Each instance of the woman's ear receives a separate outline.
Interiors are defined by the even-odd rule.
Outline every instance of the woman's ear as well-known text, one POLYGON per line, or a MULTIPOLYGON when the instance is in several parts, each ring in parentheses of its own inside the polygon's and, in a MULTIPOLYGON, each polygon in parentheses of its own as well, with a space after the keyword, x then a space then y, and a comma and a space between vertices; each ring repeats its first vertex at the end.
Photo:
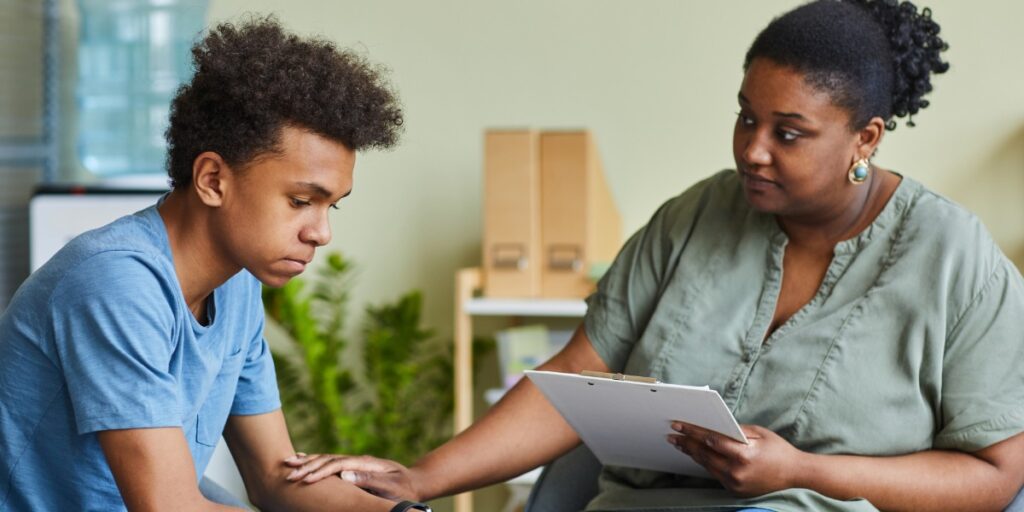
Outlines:
POLYGON ((212 207, 218 207, 223 204, 224 194, 230 178, 230 168, 220 155, 214 152, 207 151, 200 154, 193 160, 193 175, 192 184, 200 200, 206 205, 212 207))
POLYGON ((858 131, 856 152, 859 157, 870 159, 875 153, 877 147, 882 140, 885 133, 885 121, 880 117, 877 116, 870 119, 866 125, 858 131))

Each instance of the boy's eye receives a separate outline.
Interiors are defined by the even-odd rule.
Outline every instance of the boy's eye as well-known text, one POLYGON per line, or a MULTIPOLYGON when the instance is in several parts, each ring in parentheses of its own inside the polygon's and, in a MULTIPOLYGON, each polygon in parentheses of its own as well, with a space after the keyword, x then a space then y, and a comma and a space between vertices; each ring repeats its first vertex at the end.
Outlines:
POLYGON ((741 125, 748 126, 752 126, 754 123, 753 119, 742 112, 737 112, 737 116, 741 125))
POLYGON ((311 204, 309 201, 300 199, 298 198, 291 198, 291 200, 292 206, 297 207, 308 206, 311 204))

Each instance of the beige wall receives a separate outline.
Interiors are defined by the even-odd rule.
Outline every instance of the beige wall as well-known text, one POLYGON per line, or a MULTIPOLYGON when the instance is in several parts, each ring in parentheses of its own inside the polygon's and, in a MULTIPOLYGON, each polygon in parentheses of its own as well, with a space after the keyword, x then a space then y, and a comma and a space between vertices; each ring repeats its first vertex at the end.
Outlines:
MULTIPOLYGON (((486 127, 588 127, 596 133, 610 184, 628 235, 640 227, 659 204, 714 171, 731 166, 731 133, 742 55, 754 36, 772 16, 800 3, 792 0, 615 0, 397 1, 289 0, 211 0, 210 21, 236 19, 245 12, 276 13, 288 27, 303 34, 320 34, 342 45, 359 47, 373 60, 388 65, 406 108, 407 129, 401 147, 390 153, 360 155, 355 191, 333 218, 335 237, 330 248, 343 250, 361 265, 354 305, 391 300, 412 287, 425 291, 428 324, 447 337, 451 331, 453 275, 457 268, 480 264, 481 131, 486 127)), ((902 127, 888 135, 875 162, 910 175, 978 213, 1007 253, 1024 264, 1024 92, 1024 33, 1017 24, 1024 16, 1024 3, 1013 0, 987 0, 982 4, 960 0, 928 0, 950 44, 951 72, 936 79, 933 106, 919 116, 917 128, 902 127)), ((73 162, 73 138, 65 136, 64 161, 73 162)), ((66 12, 71 12, 73 0, 61 0, 66 12)), ((70 104, 63 105, 71 126, 70 104)))
MULTIPOLYGON (((610 184, 628 234, 640 227, 661 202, 718 169, 731 167, 731 129, 743 53, 755 35, 773 16, 799 3, 790 0, 750 1, 619 0, 415 1, 211 0, 210 20, 236 19, 245 12, 276 13, 287 26, 303 34, 321 34, 343 45, 361 48, 371 59, 388 65, 406 108, 407 129, 401 146, 391 153, 360 155, 354 194, 334 216, 335 239, 330 246, 349 253, 362 267, 354 302, 389 300, 410 287, 424 289, 429 324, 450 334, 454 270, 480 263, 481 130, 497 126, 588 127, 596 133, 610 184)), ((888 135, 875 162, 910 175, 978 213, 1008 253, 1021 262, 1024 242, 1024 63, 1017 55, 1024 47, 1024 32, 1018 30, 1024 4, 1010 0, 987 1, 983 5, 956 0, 929 1, 950 45, 951 72, 934 80, 933 106, 919 115, 917 128, 901 127, 888 135)))
MULTIPOLYGON (((406 108, 407 129, 401 147, 390 153, 361 155, 357 166, 355 191, 333 218, 335 237, 330 246, 353 256, 362 269, 353 303, 389 301, 411 287, 425 291, 427 322, 446 337, 451 333, 453 274, 457 268, 480 264, 481 131, 487 126, 588 127, 596 133, 608 178, 627 233, 637 230, 663 201, 716 170, 732 166, 731 135, 743 54, 755 35, 773 16, 799 3, 791 0, 752 1, 622 0, 409 1, 211 0, 211 20, 237 19, 244 12, 276 13, 288 27, 304 34, 321 34, 342 45, 361 48, 373 59, 389 66, 406 108)), ((1024 33, 1017 28, 1024 4, 1013 0, 987 1, 984 9, 960 0, 929 1, 951 44, 952 71, 936 80, 932 106, 919 116, 917 128, 901 127, 888 135, 875 162, 911 176, 979 213, 1007 252, 1024 262, 1024 62, 1016 56, 1024 47, 1024 33)), ((499 510, 502 489, 479 494, 480 510, 499 510)))

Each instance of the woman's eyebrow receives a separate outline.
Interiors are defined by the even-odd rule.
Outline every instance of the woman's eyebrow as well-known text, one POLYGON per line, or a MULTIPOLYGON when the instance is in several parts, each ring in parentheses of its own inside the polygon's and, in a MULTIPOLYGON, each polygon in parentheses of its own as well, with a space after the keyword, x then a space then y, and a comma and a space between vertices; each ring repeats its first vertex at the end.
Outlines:
POLYGON ((808 119, 801 114, 793 112, 779 112, 777 111, 772 113, 774 116, 794 119, 806 121, 808 119))
MULTIPOLYGON (((783 112, 775 111, 772 112, 773 116, 799 120, 804 121, 809 121, 806 117, 799 113, 793 112, 783 112)), ((738 95, 738 100, 741 104, 748 105, 751 103, 741 92, 738 95)))

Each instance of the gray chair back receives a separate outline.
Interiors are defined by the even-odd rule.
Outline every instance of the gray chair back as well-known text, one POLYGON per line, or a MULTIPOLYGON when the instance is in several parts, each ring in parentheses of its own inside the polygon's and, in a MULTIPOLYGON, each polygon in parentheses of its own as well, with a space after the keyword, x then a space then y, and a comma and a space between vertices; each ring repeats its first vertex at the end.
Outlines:
POLYGON ((546 466, 532 489, 523 512, 571 512, 582 511, 598 491, 598 478, 602 465, 585 445, 581 445, 546 466))

